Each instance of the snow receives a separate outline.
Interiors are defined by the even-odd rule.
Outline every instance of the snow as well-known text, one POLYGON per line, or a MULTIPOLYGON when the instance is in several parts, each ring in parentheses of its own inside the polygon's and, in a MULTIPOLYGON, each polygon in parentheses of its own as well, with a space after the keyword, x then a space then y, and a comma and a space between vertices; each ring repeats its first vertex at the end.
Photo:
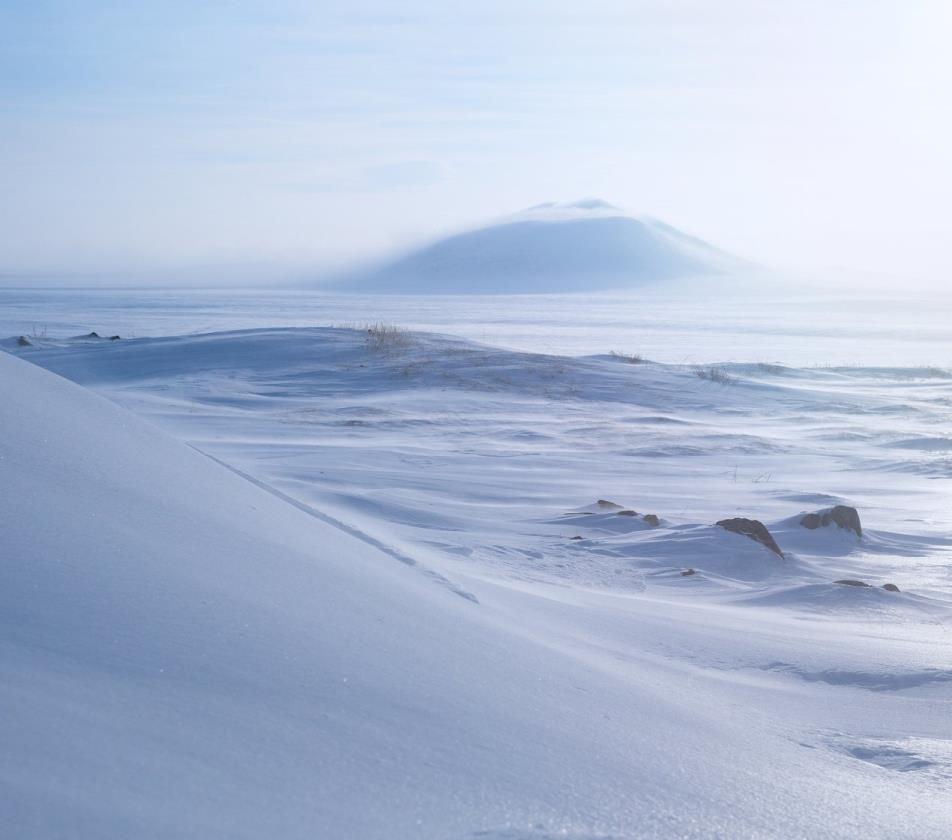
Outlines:
POLYGON ((805 293, 801 287, 786 290, 774 279, 772 290, 726 293, 720 286, 715 290, 657 289, 636 294, 435 296, 331 294, 310 289, 232 289, 132 288, 116 289, 0 288, 0 336, 68 336, 96 332, 126 337, 164 336, 278 326, 338 326, 387 321, 412 330, 445 333, 511 349, 571 356, 604 354, 610 351, 634 353, 657 362, 688 364, 766 363, 795 376, 793 368, 879 368, 908 378, 952 369, 949 325, 952 321, 952 298, 909 294, 874 295, 864 292, 805 293))
POLYGON ((4 556, 0 814, 13 836, 484 838, 785 837, 946 837, 952 816, 948 628, 951 606, 948 454, 941 444, 952 379, 933 368, 830 369, 725 364, 725 382, 700 379, 692 366, 515 351, 435 334, 400 334, 391 342, 373 342, 364 329, 274 327, 111 341, 46 336, 0 354, 4 556), (806 530, 798 518, 840 502, 858 507, 863 538, 834 527, 806 530), (765 521, 785 556, 712 524, 733 515, 765 521), (865 580, 869 588, 837 585, 844 577, 865 580))
POLYGON ((628 214, 620 208, 602 199, 590 198, 567 202, 544 202, 498 220, 502 223, 517 221, 562 221, 583 219, 624 217, 628 214))
POLYGON ((735 272, 744 267, 743 263, 705 242, 652 218, 634 218, 601 199, 585 199, 573 202, 541 204, 484 227, 453 235, 410 252, 360 277, 349 278, 349 288, 397 293, 498 293, 557 293, 640 287, 675 278, 735 272))

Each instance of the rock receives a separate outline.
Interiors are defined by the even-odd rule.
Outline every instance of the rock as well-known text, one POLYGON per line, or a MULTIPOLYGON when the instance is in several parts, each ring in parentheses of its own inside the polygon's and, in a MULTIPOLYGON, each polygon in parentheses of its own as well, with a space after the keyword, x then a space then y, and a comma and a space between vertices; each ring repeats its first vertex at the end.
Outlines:
POLYGON ((816 530, 822 526, 822 518, 820 514, 816 513, 810 513, 803 516, 799 524, 804 527, 810 530, 816 530))
POLYGON ((804 515, 800 521, 800 525, 811 530, 815 530, 821 527, 826 527, 832 523, 842 529, 849 530, 862 538, 862 528, 859 514, 854 507, 838 505, 832 508, 804 515))
POLYGON ((32 346, 32 342, 29 341, 26 337, 21 335, 17 339, 17 345, 22 347, 27 346, 32 346))
POLYGON ((100 338, 100 337, 97 332, 94 331, 85 336, 87 338, 100 338))
POLYGON ((693 568, 689 568, 681 571, 680 574, 682 576, 691 576, 696 574, 696 572, 693 568))
POLYGON ((840 585, 844 585, 856 587, 862 587, 869 588, 870 585, 862 581, 857 580, 853 579, 844 579, 833 582, 840 585))
POLYGON ((112 341, 120 340, 122 338, 118 335, 114 335, 109 337, 109 340, 112 341))
POLYGON ((570 540, 575 540, 575 541, 584 539, 583 537, 579 535, 575 535, 570 538, 570 540))
POLYGON ((634 517, 638 515, 636 511, 627 509, 617 511, 617 515, 624 516, 634 517))
POLYGON ((597 506, 601 508, 616 509, 621 509, 622 506, 604 499, 599 499, 596 503, 597 506))
POLYGON ((855 533, 858 537, 862 537, 862 528, 860 518, 857 510, 852 507, 839 505, 833 508, 829 513, 830 517, 835 524, 842 529, 850 530, 855 533))
POLYGON ((646 523, 653 527, 656 527, 660 525, 660 520, 658 516, 654 514, 645 514, 643 518, 646 523))
POLYGON ((887 583, 882 585, 882 588, 887 591, 894 592, 901 592, 898 586, 892 583, 887 583))
POLYGON ((732 518, 719 521, 715 524, 728 531, 745 536, 763 545, 782 558, 784 554, 766 527, 760 521, 743 518, 732 518))

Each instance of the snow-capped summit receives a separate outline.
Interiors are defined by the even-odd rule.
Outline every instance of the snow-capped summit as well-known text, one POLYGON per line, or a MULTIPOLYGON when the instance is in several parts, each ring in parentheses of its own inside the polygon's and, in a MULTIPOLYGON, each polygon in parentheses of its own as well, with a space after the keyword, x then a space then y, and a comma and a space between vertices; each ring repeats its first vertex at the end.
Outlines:
POLYGON ((707 243, 650 217, 634 217, 602 199, 589 198, 571 202, 539 204, 478 229, 447 237, 377 268, 357 282, 358 287, 390 292, 449 293, 544 293, 636 288, 671 278, 727 272, 741 262, 707 243))
POLYGON ((512 218, 524 217, 528 219, 536 218, 542 220, 568 220, 578 218, 592 218, 600 216, 625 216, 624 210, 599 198, 586 198, 570 202, 546 202, 530 207, 520 213, 514 214, 512 218))

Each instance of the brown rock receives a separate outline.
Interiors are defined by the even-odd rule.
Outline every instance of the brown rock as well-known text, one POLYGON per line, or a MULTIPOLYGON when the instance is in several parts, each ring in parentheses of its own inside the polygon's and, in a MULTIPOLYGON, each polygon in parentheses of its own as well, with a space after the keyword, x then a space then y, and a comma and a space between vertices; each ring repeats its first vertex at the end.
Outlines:
POLYGON ((887 583, 882 585, 882 589, 892 592, 901 592, 898 586, 892 583, 887 583))
POLYGON ((627 509, 617 511, 617 515, 633 517, 638 515, 636 511, 627 509))
POLYGON ((862 581, 857 580, 853 579, 844 579, 833 582, 840 585, 844 585, 856 587, 863 587, 867 588, 871 585, 862 581))
POLYGON ((782 558, 784 554, 766 527, 760 521, 743 518, 732 518, 719 521, 715 524, 728 531, 745 536, 763 545, 782 558))
POLYGON ((862 528, 860 518, 857 510, 852 507, 839 505, 834 507, 829 514, 831 519, 839 528, 853 531, 858 537, 862 538, 862 528))
POLYGON ((656 527, 660 525, 660 521, 658 516, 654 514, 645 514, 643 518, 646 523, 653 527, 656 527))
POLYGON ((804 515, 799 522, 801 526, 813 530, 833 524, 842 529, 849 530, 855 533, 858 537, 862 537, 862 528, 859 514, 855 508, 841 505, 837 505, 832 508, 804 515))
POLYGON ((822 526, 822 518, 820 514, 816 513, 809 513, 802 517, 800 521, 800 525, 810 530, 816 530, 822 526))

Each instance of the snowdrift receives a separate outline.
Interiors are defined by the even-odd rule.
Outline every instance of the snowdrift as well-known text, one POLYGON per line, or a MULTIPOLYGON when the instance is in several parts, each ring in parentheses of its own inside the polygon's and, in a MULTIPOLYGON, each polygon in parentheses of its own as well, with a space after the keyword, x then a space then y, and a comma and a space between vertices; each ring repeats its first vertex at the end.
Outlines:
POLYGON ((609 731, 595 721, 623 708, 623 685, 492 626, 474 604, 414 568, 326 524, 89 392, 0 352, 5 399, 0 407, 4 584, 0 587, 1 811, 5 834, 19 837, 450 837, 517 822, 559 824, 563 813, 606 819, 630 806, 630 786, 656 791, 664 779, 635 769, 635 731, 609 731), (584 703, 575 684, 586 670, 593 681, 584 703))
MULTIPOLYGON (((454 580, 352 527, 337 527, 326 514, 219 463, 106 400, 24 361, 0 352, 0 527, 4 576, 0 592, 0 819, 10 837, 384 838, 594 838, 768 836, 941 838, 948 834, 945 744, 947 671, 921 667, 902 683, 884 682, 883 670, 909 665, 909 646, 882 643, 867 653, 837 626, 774 619, 762 605, 733 611, 713 603, 605 596, 579 589, 508 586, 478 574, 454 580), (920 778, 896 780, 895 755, 920 778)), ((73 371, 118 384, 127 352, 159 390, 192 371, 209 406, 232 412, 229 396, 260 404, 262 396, 225 389, 215 366, 250 364, 233 341, 288 355, 288 335, 257 335, 85 345, 73 371), (107 374, 86 351, 119 366, 107 374)), ((257 382, 277 400, 339 388, 323 371, 347 361, 358 338, 346 335, 322 357, 303 346, 288 375, 257 382)))
POLYGON ((739 268, 741 263, 718 249, 652 218, 633 218, 601 200, 586 200, 572 203, 539 205, 496 224, 449 237, 412 252, 354 281, 348 288, 404 293, 550 293, 634 288, 669 279, 726 272, 739 268))

